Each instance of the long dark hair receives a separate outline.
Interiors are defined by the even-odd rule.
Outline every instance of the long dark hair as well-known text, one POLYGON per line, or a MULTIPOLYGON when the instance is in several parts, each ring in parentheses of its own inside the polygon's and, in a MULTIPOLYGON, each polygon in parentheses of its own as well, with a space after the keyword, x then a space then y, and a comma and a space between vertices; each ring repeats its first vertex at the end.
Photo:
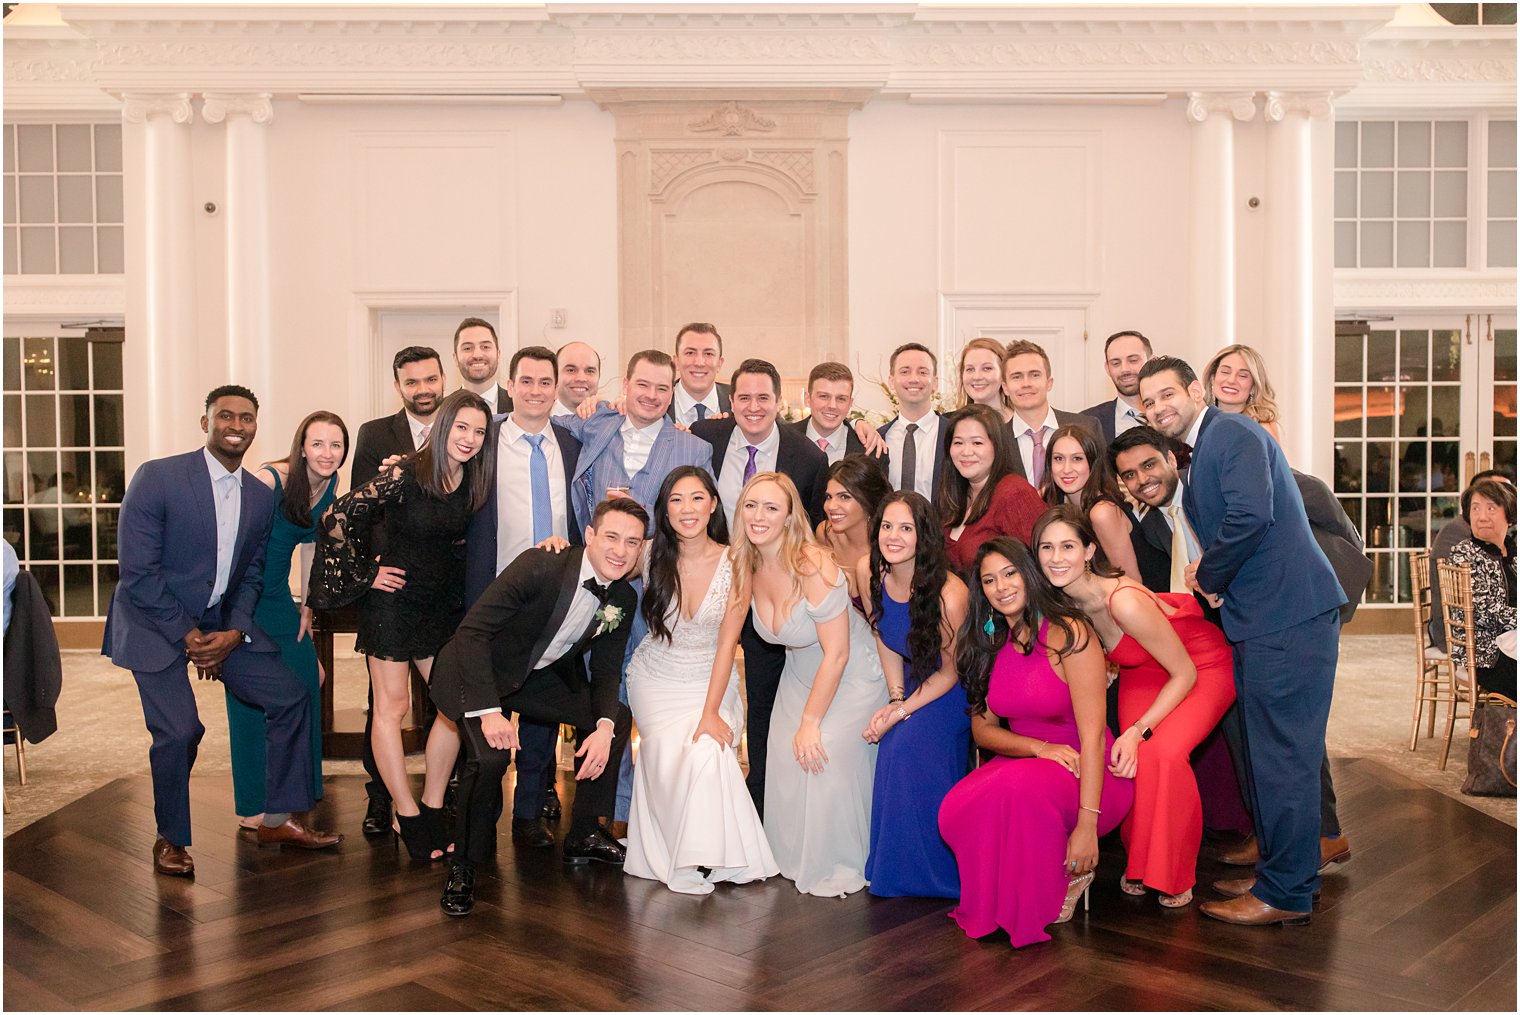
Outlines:
POLYGON ((879 507, 885 497, 892 492, 890 485, 876 461, 863 454, 850 454, 828 468, 827 479, 838 482, 860 506, 868 521, 874 518, 879 507))
POLYGON ((412 457, 417 482, 429 495, 443 500, 450 495, 446 485, 448 460, 445 444, 459 412, 466 409, 475 409, 482 413, 486 423, 486 432, 481 449, 464 465, 460 484, 468 487, 470 511, 477 511, 489 497, 494 475, 495 435, 490 408, 480 396, 462 387, 443 399, 432 419, 428 440, 412 457))
POLYGON ((1011 644, 1021 654, 1028 656, 1037 649, 1048 652, 1051 645, 1039 636, 1039 625, 1043 619, 1067 632, 1067 644, 1056 653, 1058 659, 1082 650, 1087 644, 1093 630, 1085 615, 1065 593, 1051 585, 1024 544, 1013 537, 995 537, 979 547, 971 573, 974 587, 970 594, 966 621, 959 634, 956 664, 961 683, 967 694, 970 714, 984 712, 992 668, 997 655, 1011 644), (993 554, 1001 555, 1013 565, 1023 581, 1025 592, 1025 604, 1019 622, 1027 635, 1027 643, 1013 640, 1013 631, 1005 618, 992 607, 982 587, 981 576, 984 559, 993 554))
MULTIPOLYGON (((311 528, 313 524, 311 499, 312 493, 305 463, 304 443, 310 426, 316 423, 332 424, 339 428, 343 439, 343 454, 338 464, 339 469, 346 461, 350 448, 349 433, 345 423, 337 414, 326 410, 318 410, 308 415, 296 429, 289 454, 286 460, 287 476, 283 485, 280 509, 286 519, 300 528, 311 528)), ((327 482, 336 490, 337 470, 327 482)))
POLYGON ((996 411, 984 405, 973 404, 952 413, 943 419, 945 460, 940 476, 935 505, 946 525, 974 524, 987 512, 994 491, 1003 478, 1016 473, 1012 431, 996 411), (951 443, 958 425, 968 420, 978 422, 985 430, 993 449, 993 461, 987 481, 975 499, 970 499, 970 484, 951 461, 951 443))
POLYGON ((1072 504, 1067 503, 1050 508, 1036 520, 1031 533, 1031 547, 1037 559, 1044 532, 1052 524, 1063 523, 1071 527, 1076 533, 1084 549, 1091 547, 1095 548, 1094 556, 1088 566, 1091 571, 1101 577, 1114 578, 1121 577, 1123 572, 1114 568, 1108 560, 1085 511, 1072 504))
POLYGON ((909 510, 916 533, 916 548, 913 560, 913 577, 910 585, 907 676, 917 685, 940 667, 943 641, 941 595, 949 573, 943 528, 933 505, 915 491, 892 492, 876 507, 870 522, 870 576, 871 624, 878 632, 884 604, 883 576, 891 568, 884 560, 880 547, 879 534, 885 510, 893 504, 903 503, 909 510))
POLYGON ((681 587, 678 565, 680 540, 670 520, 667 503, 676 484, 684 478, 698 478, 716 506, 707 526, 707 534, 714 542, 726 546, 729 540, 725 512, 714 482, 707 470, 698 466, 686 465, 672 470, 662 483, 653 506, 654 523, 648 563, 648 575, 640 608, 651 636, 669 641, 671 637, 667 616, 671 603, 680 603, 681 587))
POLYGON ((1089 465, 1089 478, 1079 492, 1077 504, 1084 512, 1089 512, 1099 500, 1108 500, 1122 507, 1124 502, 1115 474, 1094 430, 1084 426, 1068 424, 1057 429, 1052 433, 1045 446, 1045 466, 1043 475, 1046 479, 1044 498, 1047 504, 1056 506, 1067 503, 1065 494, 1055 482, 1052 470, 1053 449, 1059 440, 1068 437, 1076 441, 1089 465))

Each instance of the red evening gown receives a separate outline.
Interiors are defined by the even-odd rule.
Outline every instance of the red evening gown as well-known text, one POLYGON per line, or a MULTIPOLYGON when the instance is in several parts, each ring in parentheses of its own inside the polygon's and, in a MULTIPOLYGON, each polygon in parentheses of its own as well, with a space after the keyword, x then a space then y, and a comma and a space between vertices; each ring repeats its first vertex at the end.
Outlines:
MULTIPOLYGON (((1079 802, 1078 779, 1058 762, 1039 758, 998 756, 973 771, 950 790, 939 810, 939 832, 957 858, 962 899, 951 915, 968 935, 979 938, 1003 927, 1015 948, 1051 939, 1045 928, 1059 917, 1069 881, 1065 863, 1068 839, 1078 820, 1079 802)), ((1007 719, 1011 732, 1081 749, 1068 685, 1055 673, 1042 647, 1026 656, 1010 644, 994 660, 987 696, 988 713, 1007 719)), ((1129 810, 1133 794, 1133 781, 1115 777, 1105 769, 1113 738, 1105 726, 1105 767, 1097 831, 1100 836, 1115 828, 1129 810)), ((1049 621, 1040 626, 1042 644, 1049 621)))
MULTIPOLYGON (((1192 752, 1212 731, 1235 698, 1232 651, 1220 629, 1206 620, 1196 599, 1190 594, 1172 593, 1154 594, 1139 586, 1121 585, 1115 592, 1127 589, 1152 597, 1172 612, 1168 619, 1197 670, 1197 682, 1181 703, 1155 728, 1151 738, 1139 745, 1134 807, 1120 830, 1128 855, 1126 877, 1171 896, 1192 889, 1196 880, 1196 861, 1203 831, 1203 812, 1198 785, 1189 759, 1192 752)), ((1119 715, 1121 728, 1126 730, 1151 706, 1170 675, 1133 637, 1126 634, 1107 656, 1119 666, 1119 715)))

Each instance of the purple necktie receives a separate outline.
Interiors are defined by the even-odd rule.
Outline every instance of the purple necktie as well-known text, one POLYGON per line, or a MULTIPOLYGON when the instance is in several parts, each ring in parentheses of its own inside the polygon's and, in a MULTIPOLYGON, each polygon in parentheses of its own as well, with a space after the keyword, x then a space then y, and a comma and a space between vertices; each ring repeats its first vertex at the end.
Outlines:
POLYGON ((757 471, 756 457, 760 449, 757 446, 749 445, 746 449, 748 453, 748 460, 745 467, 742 478, 742 483, 747 485, 750 480, 754 477, 757 471))

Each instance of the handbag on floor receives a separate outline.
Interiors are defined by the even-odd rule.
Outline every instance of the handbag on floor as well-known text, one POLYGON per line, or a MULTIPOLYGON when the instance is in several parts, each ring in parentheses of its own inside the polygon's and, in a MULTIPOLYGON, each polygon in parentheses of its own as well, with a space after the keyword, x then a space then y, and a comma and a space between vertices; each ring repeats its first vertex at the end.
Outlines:
POLYGON ((1517 762, 1515 733, 1517 713, 1516 703, 1501 695, 1490 694, 1487 699, 1475 712, 1471 721, 1469 736, 1468 773, 1460 789, 1465 795, 1516 797, 1517 762))

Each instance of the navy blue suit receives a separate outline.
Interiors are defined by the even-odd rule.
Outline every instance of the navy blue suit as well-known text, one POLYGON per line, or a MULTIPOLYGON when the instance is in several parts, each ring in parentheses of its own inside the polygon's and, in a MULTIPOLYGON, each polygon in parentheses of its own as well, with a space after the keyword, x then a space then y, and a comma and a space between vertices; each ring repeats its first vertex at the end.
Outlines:
MULTIPOLYGON (((513 814, 515 819, 528 820, 538 817, 553 777, 558 724, 521 717, 519 721, 520 746, 511 760, 517 767, 513 814)), ((465 601, 468 610, 497 578, 498 532, 497 485, 494 470, 490 477, 488 499, 472 517, 466 535, 465 601)), ((573 481, 581 444, 568 430, 552 420, 549 429, 558 444, 565 477, 568 540, 572 545, 583 546, 583 529, 577 523, 572 493, 573 481)), ((488 439, 493 442, 499 439, 499 429, 508 412, 495 415, 488 439)))
POLYGON ((266 714, 266 805, 271 813, 305 811, 313 805, 306 692, 297 677, 282 663, 278 646, 257 625, 252 617, 261 591, 264 555, 274 509, 274 493, 246 471, 242 472, 239 526, 228 585, 219 603, 208 608, 217 572, 217 527, 212 485, 202 449, 143 464, 128 486, 119 514, 119 580, 108 612, 102 652, 117 665, 134 671, 152 741, 150 756, 158 833, 173 845, 191 845, 189 778, 203 732, 188 676, 184 636, 197 627, 204 632, 243 631, 244 641, 223 661, 221 678, 228 693, 266 714))
POLYGON ((1196 579, 1205 592, 1222 596, 1221 623, 1234 648, 1237 697, 1245 727, 1250 801, 1261 853, 1253 895, 1273 907, 1308 913, 1318 878, 1321 819, 1320 771, 1338 653, 1339 609, 1346 600, 1335 572, 1314 538, 1295 479, 1275 440, 1255 421, 1207 406, 1193 453, 1183 497, 1183 507, 1202 548, 1196 579))

